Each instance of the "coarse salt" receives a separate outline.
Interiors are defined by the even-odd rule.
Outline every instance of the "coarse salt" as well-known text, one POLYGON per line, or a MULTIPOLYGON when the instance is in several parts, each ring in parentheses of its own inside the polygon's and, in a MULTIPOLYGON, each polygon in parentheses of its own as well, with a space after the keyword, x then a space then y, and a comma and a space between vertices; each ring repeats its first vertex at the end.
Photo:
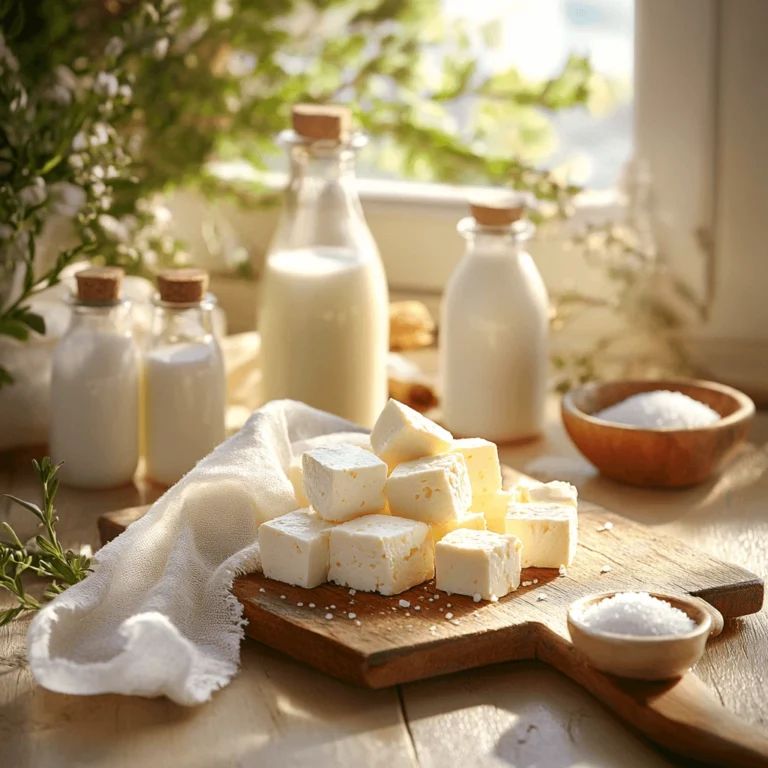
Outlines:
POLYGON ((474 595, 473 593, 473 601, 476 603, 480 602, 481 598, 481 596, 479 593, 475 593, 474 595))
POLYGON ((590 629, 618 634, 641 636, 658 636, 683 634, 696 629, 696 623, 683 611, 673 606, 668 602, 654 597, 647 593, 637 593, 630 592, 617 594, 588 607, 577 618, 590 629))
POLYGON ((608 531, 612 530, 613 526, 613 522, 607 521, 604 523, 599 527, 597 529, 598 532, 608 531))
POLYGON ((298 602, 297 605, 297 607, 303 607, 303 602, 298 602))
POLYGON ((567 574, 567 570, 566 566, 561 564, 559 568, 559 576, 564 578, 567 574))
POLYGON ((356 614, 354 613, 349 613, 348 616, 348 618, 353 620, 356 618, 356 614))
POLYGON ((398 603, 400 607, 405 608, 409 608, 410 606, 410 602, 406 600, 402 599, 398 603))
POLYGON ((680 392, 664 390, 638 393, 593 415, 597 418, 615 423, 650 429, 666 428, 689 429, 710 425, 721 419, 720 415, 707 405, 680 392))
POLYGON ((316 607, 314 603, 309 603, 309 607, 311 608, 315 608, 316 607))
POLYGON ((600 572, 603 574, 610 572, 612 569, 610 565, 604 565, 603 567, 602 565, 600 572))
POLYGON ((327 613, 325 616, 326 621, 327 620, 331 620, 333 619, 333 615, 331 613, 327 613))
POLYGON ((449 612, 445 614, 445 618, 448 620, 452 619, 453 618, 453 614, 450 612, 449 612))

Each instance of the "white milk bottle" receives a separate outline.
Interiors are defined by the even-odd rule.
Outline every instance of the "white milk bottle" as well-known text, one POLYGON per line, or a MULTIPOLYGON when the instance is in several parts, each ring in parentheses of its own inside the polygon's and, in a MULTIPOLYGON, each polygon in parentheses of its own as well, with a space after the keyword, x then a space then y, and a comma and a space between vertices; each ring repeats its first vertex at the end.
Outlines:
POLYGON ((442 303, 439 341, 443 412, 446 427, 459 436, 479 436, 498 442, 521 440, 539 435, 543 428, 548 366, 548 333, 549 301, 543 281, 531 257, 520 245, 533 234, 533 224, 521 218, 524 209, 511 200, 495 205, 471 205, 472 216, 459 222, 458 231, 467 241, 467 252, 448 282, 442 303))
POLYGON ((281 133, 281 140, 290 150, 291 176, 280 224, 267 256, 260 301, 259 324, 262 341, 263 383, 266 399, 292 398, 371 427, 387 400, 387 364, 389 321, 387 284, 379 253, 365 220, 355 186, 354 166, 356 150, 365 145, 365 136, 349 132, 349 112, 343 107, 302 105, 293 108, 293 130, 281 133))
POLYGON ((59 474, 64 483, 85 488, 110 488, 130 482, 136 470, 139 456, 139 415, 140 361, 131 332, 130 303, 119 298, 123 272, 119 267, 88 268, 77 273, 77 293, 73 300, 70 326, 55 348, 52 361, 51 410, 49 449, 54 462, 64 462, 59 474))
POLYGON ((216 300, 206 292, 208 279, 206 271, 196 269, 167 270, 158 275, 158 295, 154 300, 154 313, 148 349, 145 354, 144 411, 144 434, 146 453, 146 474, 152 480, 164 485, 173 485, 224 440, 226 403, 225 376, 222 353, 212 329, 212 315, 216 300))

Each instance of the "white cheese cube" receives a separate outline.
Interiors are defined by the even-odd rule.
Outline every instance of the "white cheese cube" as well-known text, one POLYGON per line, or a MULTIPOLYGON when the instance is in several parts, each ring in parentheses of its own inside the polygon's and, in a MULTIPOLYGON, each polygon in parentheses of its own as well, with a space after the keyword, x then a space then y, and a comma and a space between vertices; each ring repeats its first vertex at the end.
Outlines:
POLYGON ((374 425, 370 438, 374 453, 387 463, 391 472, 400 463, 427 456, 438 454, 449 449, 453 439, 449 432, 409 407, 397 401, 390 399, 374 425))
POLYGON ((567 482, 557 481, 553 481, 543 484, 539 483, 531 485, 527 487, 527 498, 523 500, 527 503, 542 504, 564 504, 577 507, 578 503, 578 495, 576 487, 567 482))
POLYGON ((562 504, 515 504, 510 505, 505 520, 506 533, 517 536, 523 544, 523 567, 558 568, 562 565, 568 566, 572 564, 576 552, 578 536, 577 531, 577 511, 573 506, 562 504))
POLYGON ((459 529, 445 536, 436 546, 436 585, 438 589, 452 593, 473 596, 478 594, 485 600, 497 599, 517 589, 520 583, 522 543, 515 537, 484 531, 459 529))
POLYGON ((474 497, 471 506, 473 512, 482 512, 485 517, 487 530, 501 534, 505 533, 505 518, 509 505, 515 501, 514 493, 509 491, 501 490, 493 493, 474 497))
POLYGON ((375 514, 359 518, 334 527, 330 536, 330 557, 329 580, 342 586, 365 591, 375 591, 385 595, 395 595, 434 577, 434 544, 429 526, 423 523, 398 517, 375 514))
POLYGON ((286 514, 263 523, 258 530, 259 541, 263 572, 266 577, 307 588, 312 588, 328 581, 329 555, 329 536, 332 526, 311 509, 302 509, 286 514))
POLYGON ((302 459, 304 490, 313 508, 327 521, 340 522, 382 510, 385 506, 384 485, 387 478, 387 465, 371 453, 355 446, 342 444, 313 450, 304 454, 302 459))
POLYGON ((484 515, 480 512, 470 512, 462 516, 455 518, 444 523, 432 525, 432 530, 433 538, 436 543, 453 531, 462 528, 481 531, 486 530, 486 524, 484 515))
POLYGON ((397 515, 431 524, 440 524, 464 515, 469 509, 472 499, 471 485, 463 455, 446 453, 435 456, 422 458, 399 464, 387 479, 385 489, 391 513, 397 515))
POLYGON ((315 437, 297 441, 292 444, 292 451, 294 456, 299 456, 308 451, 318 448, 342 444, 353 445, 372 452, 369 433, 365 432, 339 432, 320 435, 315 437))
POLYGON ((302 454, 293 457, 289 465, 287 472, 288 477, 292 484, 298 506, 302 508, 309 507, 310 503, 304 492, 303 483, 302 454))
POLYGON ((496 443, 480 438, 466 438, 454 440, 450 452, 461 453, 465 458, 472 488, 473 496, 486 495, 501 490, 502 484, 501 470, 496 443))

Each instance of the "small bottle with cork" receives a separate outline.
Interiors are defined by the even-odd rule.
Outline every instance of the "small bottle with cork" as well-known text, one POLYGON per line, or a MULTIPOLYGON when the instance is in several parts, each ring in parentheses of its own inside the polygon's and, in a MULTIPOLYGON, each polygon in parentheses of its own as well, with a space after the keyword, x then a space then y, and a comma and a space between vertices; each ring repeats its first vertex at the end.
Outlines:
POLYGON ((512 194, 470 203, 471 215, 459 221, 458 231, 467 242, 465 255, 448 282, 442 304, 439 342, 443 414, 446 427, 458 436, 480 436, 496 442, 518 441, 538 436, 543 430, 545 400, 547 388, 549 303, 546 289, 538 269, 523 245, 534 233, 534 225, 524 217, 524 206, 512 194))
POLYGON ((225 376, 222 352, 213 331, 212 314, 216 303, 214 297, 207 292, 208 276, 204 270, 196 269, 166 270, 157 276, 158 292, 154 299, 154 309, 149 342, 145 357, 144 414, 144 435, 146 454, 146 473, 149 479, 164 485, 173 485, 225 439, 225 415, 226 407, 225 376))
POLYGON ((387 282, 378 249, 365 220, 355 184, 355 155, 367 143, 364 134, 350 129, 350 112, 345 107, 328 105, 297 105, 292 112, 293 128, 282 133, 279 141, 289 149, 291 174, 281 218, 266 260, 258 320, 262 343, 263 383, 266 400, 292 398, 366 426, 372 426, 387 399, 387 363, 389 326, 387 282))
POLYGON ((54 462, 64 462, 59 474, 64 483, 83 488, 108 488, 130 483, 137 468, 139 452, 140 363, 138 351, 132 336, 130 302, 121 297, 122 270, 114 267, 84 269, 76 274, 77 293, 72 297, 71 323, 54 350, 52 368, 49 449, 54 462))

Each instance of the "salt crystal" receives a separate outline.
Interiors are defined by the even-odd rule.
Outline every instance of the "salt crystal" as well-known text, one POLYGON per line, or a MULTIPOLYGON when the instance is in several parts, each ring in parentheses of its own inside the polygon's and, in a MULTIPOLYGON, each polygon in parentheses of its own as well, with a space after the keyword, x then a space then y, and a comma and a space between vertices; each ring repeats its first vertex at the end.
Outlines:
POLYGON ((453 614, 450 612, 449 612, 445 614, 445 618, 449 620, 453 618, 453 614))
POLYGON ((303 602, 298 602, 297 605, 297 607, 303 607, 303 602))
POLYGON ((282 600, 286 599, 286 596, 285 595, 280 595, 280 599, 284 599, 282 600))
POLYGON ((348 616, 349 619, 354 619, 356 618, 356 614, 354 613, 349 613, 348 616))
POLYGON ((439 593, 435 593, 437 594, 434 594, 434 599, 436 600, 440 598, 440 594, 439 593))
POLYGON ((406 600, 402 599, 400 600, 399 601, 399 606, 403 608, 409 608, 410 606, 410 602, 406 600))
POLYGON ((474 595, 473 593, 473 601, 476 603, 480 602, 481 598, 481 596, 479 593, 475 593, 474 595))
POLYGON ((559 568, 559 577, 563 577, 567 575, 567 569, 565 565, 561 564, 559 568))
POLYGON ((547 596, 546 593, 542 593, 537 596, 537 601, 545 601, 547 600, 547 596))
POLYGON ((260 591, 262 593, 266 592, 265 591, 265 589, 264 588, 260 588, 259 592, 260 591))
POLYGON ((524 587, 527 587, 532 585, 534 583, 531 581, 524 581, 520 584, 524 587))
POLYGON ((411 615, 409 611, 406 611, 405 614, 406 617, 410 617, 410 615, 411 615))
POLYGON ((314 603, 309 603, 309 607, 311 608, 315 608, 316 607, 314 603))
POLYGON ((539 583, 539 580, 536 578, 535 577, 532 581, 532 584, 535 585, 539 583))
POLYGON ((498 602, 499 599, 497 595, 492 594, 490 598, 490 600, 493 604, 494 603, 498 602))
POLYGON ((420 605, 419 607, 418 605, 414 607, 415 612, 420 610, 420 605))
POLYGON ((594 414, 595 417, 606 421, 649 429, 669 428, 680 429, 690 429, 710 425, 720 420, 720 415, 707 405, 680 392, 664 390, 639 393, 594 414))
POLYGON ((353 596, 356 595, 357 591, 356 589, 352 588, 349 590, 349 594, 353 596))
POLYGON ((333 615, 331 613, 327 613, 325 616, 326 621, 327 620, 331 620, 333 619, 333 615))
POLYGON ((334 610, 335 608, 336 610, 336 606, 332 604, 330 607, 330 609, 334 610))
POLYGON ((434 632, 437 631, 437 625, 431 625, 429 629, 430 632, 434 632))
POLYGON ((696 623, 685 613, 664 600, 653 597, 647 593, 634 593, 630 592, 617 594, 588 607, 577 618, 590 629, 619 634, 642 636, 656 636, 684 634, 696 629, 696 623))
POLYGON ((606 521, 603 526, 605 530, 612 530, 613 526, 613 523, 609 521, 606 521))
POLYGON ((359 620, 355 620, 355 625, 359 627, 361 626, 361 621, 359 620))
POLYGON ((612 569, 610 565, 604 565, 603 567, 602 565, 600 572, 603 574, 610 572, 612 569))
POLYGON ((447 603, 447 607, 449 608, 453 607, 451 605, 451 603, 447 603))

